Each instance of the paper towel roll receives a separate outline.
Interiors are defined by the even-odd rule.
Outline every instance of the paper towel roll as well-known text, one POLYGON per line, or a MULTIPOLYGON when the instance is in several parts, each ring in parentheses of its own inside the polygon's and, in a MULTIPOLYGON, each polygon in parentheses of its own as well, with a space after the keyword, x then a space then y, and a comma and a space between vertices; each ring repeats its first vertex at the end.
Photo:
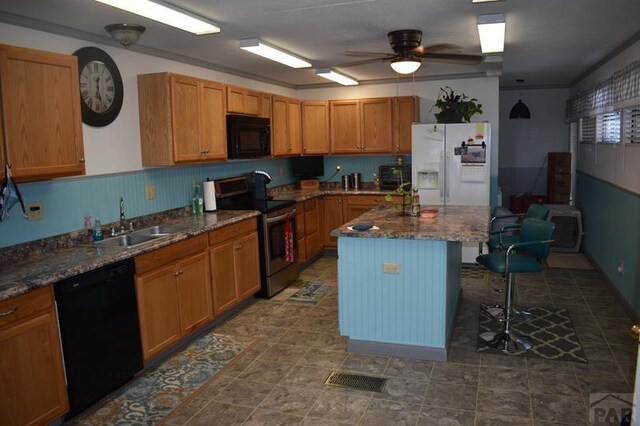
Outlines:
POLYGON ((210 212, 217 210, 216 200, 215 187, 214 181, 208 181, 203 182, 204 201, 204 205, 205 211, 210 212))

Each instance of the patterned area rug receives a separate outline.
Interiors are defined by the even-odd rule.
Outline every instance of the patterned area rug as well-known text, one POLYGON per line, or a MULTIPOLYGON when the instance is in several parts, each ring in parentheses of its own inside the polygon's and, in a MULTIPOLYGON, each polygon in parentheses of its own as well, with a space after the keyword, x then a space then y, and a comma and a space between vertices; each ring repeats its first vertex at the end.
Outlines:
POLYGON ((331 291, 332 287, 316 282, 296 280, 288 287, 272 298, 275 300, 313 303, 317 303, 331 291))
POLYGON ((477 266, 463 266, 461 275, 462 279, 484 279, 486 270, 485 268, 477 266))
MULTIPOLYGON (((506 355, 520 355, 556 360, 588 363, 577 336, 574 330, 571 319, 566 309, 553 310, 537 307, 528 309, 533 315, 532 320, 515 324, 512 328, 519 333, 529 336, 534 341, 534 347, 528 351, 521 351, 506 355)), ((487 305, 481 305, 479 321, 479 335, 485 332, 498 330, 503 326, 488 315, 484 309, 487 305)), ((500 350, 487 346, 483 340, 478 337, 478 352, 496 353, 505 354, 500 350)))
POLYGON ((154 369, 135 379, 100 402, 86 412, 79 415, 65 424, 84 425, 151 425, 159 422, 190 395, 209 381, 212 377, 252 343, 252 340, 220 335, 210 332, 201 337, 154 369))

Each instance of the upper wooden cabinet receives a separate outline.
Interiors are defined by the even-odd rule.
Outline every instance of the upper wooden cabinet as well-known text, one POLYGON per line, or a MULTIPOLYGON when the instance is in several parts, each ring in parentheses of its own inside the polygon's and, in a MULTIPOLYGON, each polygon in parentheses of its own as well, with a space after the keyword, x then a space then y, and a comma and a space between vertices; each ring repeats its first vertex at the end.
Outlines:
POLYGON ((360 101, 361 111, 361 138, 360 151, 364 153, 387 153, 392 151, 392 140, 393 136, 392 115, 393 105, 392 98, 377 98, 373 99, 364 99, 360 101))
POLYGON ((357 153, 361 152, 360 100, 340 100, 338 101, 330 101, 330 130, 331 152, 335 154, 357 153))
POLYGON ((330 153, 329 105, 329 101, 302 101, 301 106, 302 128, 302 151, 303 155, 321 155, 330 153))
POLYGON ((300 100, 273 95, 272 100, 272 113, 271 122, 272 144, 271 150, 273 156, 281 156, 300 155, 302 151, 301 126, 301 115, 300 100))
POLYGON ((5 159, 11 165, 12 175, 16 180, 25 181, 44 179, 53 177, 85 174, 85 170, 77 58, 72 55, 66 55, 5 45, 0 45, 0 82, 5 159))
POLYGON ((271 111, 272 95, 267 93, 262 93, 261 96, 261 104, 260 117, 265 118, 271 118, 271 111))
POLYGON ((411 129, 412 124, 419 121, 419 101, 417 97, 413 96, 396 97, 393 101, 393 151, 397 153, 411 153, 412 147, 411 129))
POLYGON ((142 157, 143 165, 169 165, 178 163, 197 162, 226 159, 226 126, 224 86, 219 83, 168 73, 138 75, 138 92, 142 157))
POLYGON ((227 102, 227 113, 236 114, 257 115, 261 115, 262 95, 260 92, 248 90, 248 89, 232 86, 226 86, 227 102))

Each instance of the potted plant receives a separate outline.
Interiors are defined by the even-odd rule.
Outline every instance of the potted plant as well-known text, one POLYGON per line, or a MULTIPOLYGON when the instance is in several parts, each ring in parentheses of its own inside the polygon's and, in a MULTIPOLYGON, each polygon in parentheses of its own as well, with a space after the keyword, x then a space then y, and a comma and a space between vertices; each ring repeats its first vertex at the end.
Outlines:
MULTIPOLYGON (((413 194, 418 190, 411 187, 411 182, 404 182, 401 169, 397 168, 393 168, 392 171, 393 175, 395 176, 398 183, 398 187, 396 188, 395 193, 402 196, 402 204, 398 203, 395 205, 396 209, 400 211, 401 215, 406 215, 411 214, 406 211, 406 205, 411 206, 413 194)), ((393 203, 394 199, 392 194, 385 194, 385 201, 393 203)))
POLYGON ((438 123, 455 123, 470 122, 471 117, 476 114, 483 114, 482 106, 476 98, 470 98, 464 94, 456 94, 451 87, 446 86, 443 88, 441 87, 436 101, 434 107, 440 108, 440 112, 434 114, 438 123))

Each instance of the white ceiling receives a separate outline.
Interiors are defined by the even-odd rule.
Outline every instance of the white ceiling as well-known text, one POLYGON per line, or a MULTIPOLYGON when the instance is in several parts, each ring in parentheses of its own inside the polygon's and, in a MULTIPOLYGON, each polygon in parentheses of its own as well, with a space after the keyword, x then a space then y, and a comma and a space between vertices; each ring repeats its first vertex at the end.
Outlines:
MULTIPOLYGON (((477 15, 501 12, 505 14, 507 25, 505 50, 501 67, 501 87, 513 86, 518 78, 525 78, 525 86, 567 86, 604 58, 626 43, 640 38, 640 0, 511 0, 474 4, 467 0, 173 0, 174 4, 217 22, 223 30, 218 35, 198 36, 89 0, 0 0, 0 20, 91 40, 112 43, 102 28, 111 23, 138 23, 147 27, 147 31, 132 49, 172 57, 178 55, 185 61, 284 85, 299 87, 326 83, 310 69, 292 69, 238 49, 239 39, 258 37, 310 60, 314 68, 331 67, 359 59, 343 55, 345 50, 391 52, 386 36, 389 31, 408 28, 423 30, 423 44, 451 43, 461 46, 464 53, 481 53, 476 26, 477 15)), ((416 79, 438 79, 500 71, 500 65, 463 66, 423 61, 423 65, 416 73, 416 79)), ((342 71, 362 82, 395 79, 396 75, 386 62, 346 68, 342 71)))

